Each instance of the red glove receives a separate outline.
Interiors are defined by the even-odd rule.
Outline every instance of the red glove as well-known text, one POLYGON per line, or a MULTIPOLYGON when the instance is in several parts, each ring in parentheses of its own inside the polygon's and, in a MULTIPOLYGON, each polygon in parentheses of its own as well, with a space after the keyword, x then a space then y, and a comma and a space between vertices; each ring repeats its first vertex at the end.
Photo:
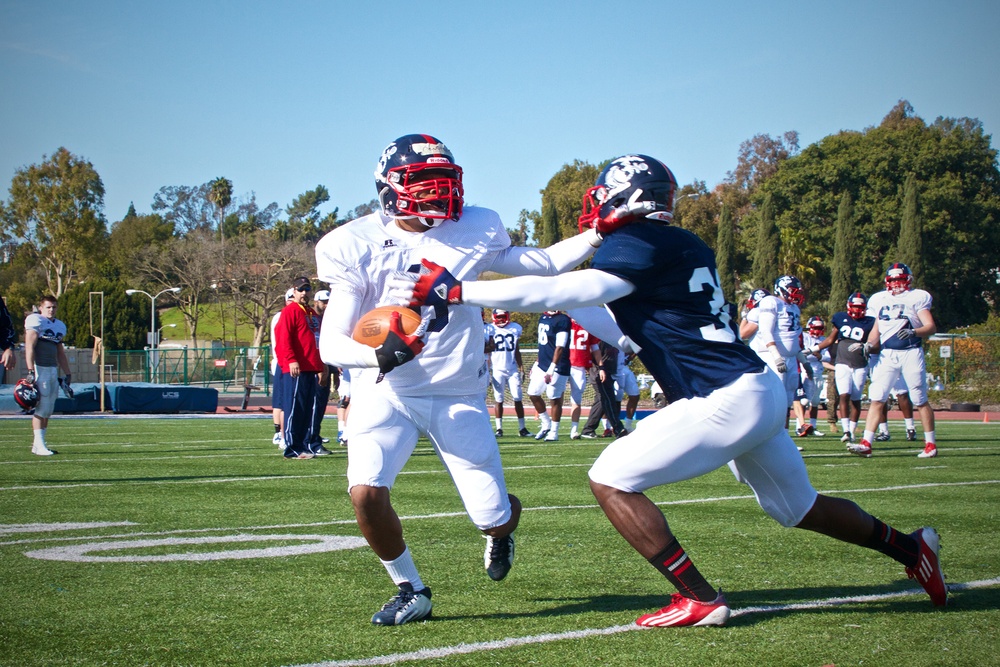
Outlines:
POLYGON ((423 259, 419 278, 413 288, 413 296, 409 306, 427 306, 444 307, 455 304, 460 304, 462 300, 462 283, 455 278, 448 270, 427 259, 423 259))

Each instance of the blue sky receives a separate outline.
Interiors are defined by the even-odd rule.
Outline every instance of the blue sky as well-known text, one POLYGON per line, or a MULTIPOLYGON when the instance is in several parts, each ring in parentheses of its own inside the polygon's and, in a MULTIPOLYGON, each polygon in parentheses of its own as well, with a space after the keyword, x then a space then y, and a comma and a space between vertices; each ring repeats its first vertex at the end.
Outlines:
POLYGON ((300 193, 323 183, 342 213, 374 197, 372 171, 384 145, 413 131, 433 134, 449 145, 465 172, 467 202, 496 209, 511 227, 521 209, 540 209, 539 191, 561 166, 577 158, 593 163, 628 152, 644 152, 667 162, 683 185, 699 179, 713 187, 735 166, 739 143, 757 134, 798 130, 802 148, 829 134, 876 125, 902 97, 929 123, 939 116, 979 118, 990 135, 1000 127, 1000 4, 986 1, 805 3, 801 2, 471 2, 187 2, 0 0, 0 183, 4 199, 16 169, 41 161, 61 146, 92 161, 104 181, 108 223, 121 219, 132 200, 140 213, 149 212, 153 196, 163 185, 198 185, 221 175, 232 180, 237 197, 254 192, 261 207, 273 201, 285 208, 300 193))

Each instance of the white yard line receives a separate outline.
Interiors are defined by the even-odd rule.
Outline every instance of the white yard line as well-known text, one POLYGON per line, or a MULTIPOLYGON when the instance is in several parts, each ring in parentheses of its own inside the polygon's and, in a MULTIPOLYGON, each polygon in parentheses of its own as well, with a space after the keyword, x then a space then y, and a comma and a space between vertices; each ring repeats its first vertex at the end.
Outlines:
MULTIPOLYGON (((339 660, 302 664, 294 667, 365 667, 446 658, 450 656, 508 649, 529 645, 604 636, 635 630, 640 630, 667 633, 692 631, 683 629, 642 628, 633 624, 615 626, 508 638, 484 642, 468 643, 424 649, 405 653, 396 653, 359 659, 339 660)), ((831 608, 853 603, 864 603, 926 594, 922 589, 910 589, 905 591, 880 594, 833 598, 795 603, 738 608, 732 610, 732 617, 800 610, 831 608)), ((951 592, 1000 585, 1000 577, 990 579, 948 585, 951 592)))

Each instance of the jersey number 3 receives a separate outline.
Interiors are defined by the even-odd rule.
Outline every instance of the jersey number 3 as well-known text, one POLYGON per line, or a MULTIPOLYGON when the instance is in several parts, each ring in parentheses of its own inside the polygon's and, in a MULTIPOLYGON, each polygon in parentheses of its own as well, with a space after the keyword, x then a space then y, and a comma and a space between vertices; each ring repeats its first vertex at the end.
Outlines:
POLYGON ((704 339, 719 342, 735 342, 736 338, 734 332, 728 307, 715 270, 707 267, 701 267, 694 270, 689 281, 689 292, 694 293, 704 293, 708 287, 712 295, 709 302, 710 316, 715 323, 700 327, 700 333, 704 339))

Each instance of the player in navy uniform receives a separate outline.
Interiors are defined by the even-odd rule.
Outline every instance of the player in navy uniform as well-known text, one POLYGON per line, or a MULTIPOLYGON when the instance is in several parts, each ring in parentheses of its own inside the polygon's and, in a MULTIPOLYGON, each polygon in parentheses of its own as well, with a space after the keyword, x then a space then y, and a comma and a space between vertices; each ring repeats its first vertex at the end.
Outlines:
POLYGON ((817 356, 825 349, 836 343, 837 347, 835 362, 835 378, 839 399, 843 434, 841 442, 850 443, 854 442, 854 433, 860 416, 861 400, 867 376, 869 349, 867 345, 868 337, 875 323, 874 317, 866 316, 867 298, 862 292, 855 292, 848 298, 845 311, 835 313, 832 318, 833 329, 823 341, 810 347, 809 352, 817 356))
POLYGON ((642 493, 649 488, 700 476, 729 463, 739 478, 751 486, 762 508, 782 525, 808 529, 848 542, 880 551, 904 565, 909 575, 918 579, 936 605, 945 605, 947 593, 938 561, 938 535, 929 527, 904 535, 866 513, 853 502, 816 493, 809 481, 804 463, 784 425, 787 402, 782 382, 752 350, 740 343, 717 277, 715 259, 709 247, 691 232, 670 225, 676 180, 664 164, 643 155, 629 155, 611 160, 585 198, 581 227, 594 227, 606 237, 587 270, 546 278, 516 278, 485 282, 459 282, 438 266, 394 295, 402 301, 439 306, 446 302, 536 311, 569 308, 572 316, 601 339, 623 341, 584 307, 606 304, 623 332, 639 348, 638 355, 663 389, 669 405, 641 421, 634 432, 608 445, 589 472, 591 488, 607 516, 622 536, 679 590, 664 609, 640 617, 636 623, 645 626, 723 625, 731 615, 725 599, 699 572, 671 532, 662 511, 642 493))
POLYGON ((545 311, 539 321, 538 328, 538 357, 530 372, 527 393, 539 417, 541 424, 536 440, 558 441, 558 431, 562 413, 563 397, 570 372, 570 362, 569 347, 572 322, 569 316, 556 310, 545 311), (552 404, 551 418, 546 410, 546 406, 542 395, 543 391, 552 404))

